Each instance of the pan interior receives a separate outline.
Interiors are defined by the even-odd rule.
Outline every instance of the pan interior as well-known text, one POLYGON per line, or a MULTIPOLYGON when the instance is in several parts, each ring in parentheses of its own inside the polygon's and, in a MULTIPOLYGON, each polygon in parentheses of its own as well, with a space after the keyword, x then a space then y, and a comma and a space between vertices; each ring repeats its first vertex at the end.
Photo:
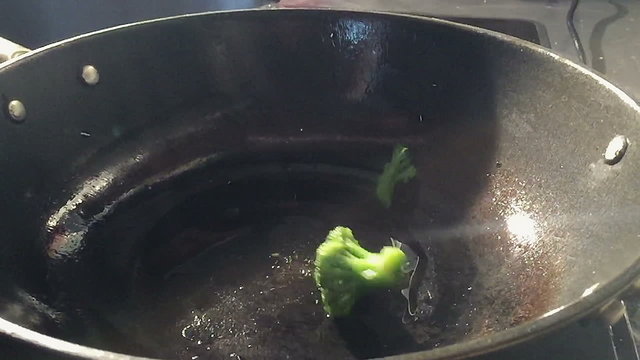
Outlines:
MULTIPOLYGON (((407 232, 390 224, 387 211, 377 204, 374 194, 375 172, 326 164, 299 164, 286 162, 287 155, 278 154, 285 162, 248 165, 244 167, 226 169, 224 180, 181 201, 158 219, 144 239, 129 295, 124 302, 92 309, 93 318, 101 331, 127 341, 104 344, 109 348, 119 347, 127 353, 189 359, 196 355, 206 358, 248 357, 291 358, 354 358, 375 357, 431 348, 443 340, 428 313, 405 324, 402 320, 406 303, 399 291, 383 291, 361 300, 353 317, 336 321, 325 316, 312 276, 315 249, 335 225, 349 225, 365 246, 373 250, 389 244, 389 234, 401 237, 407 232)), ((125 207, 116 214, 114 221, 106 220, 104 227, 126 228, 127 219, 141 219, 125 207)), ((402 198, 398 198, 395 210, 402 211, 402 198)), ((432 269, 427 283, 435 287, 432 269)), ((100 242, 100 234, 88 234, 97 237, 89 240, 100 242)), ((106 228, 107 237, 118 232, 106 228)), ((141 203, 135 202, 136 212, 140 211, 141 203)))
MULTIPOLYGON (((158 357, 248 358, 363 357, 404 353, 487 337, 482 346, 491 346, 500 332, 556 312, 588 296, 602 300, 624 285, 613 281, 635 269, 640 249, 637 209, 640 202, 637 141, 640 136, 637 107, 605 82, 549 54, 505 38, 428 19, 335 11, 261 11, 202 15, 125 27, 51 48, 0 69, 2 93, 23 100, 30 110, 26 123, 0 122, 1 188, 7 206, 0 208, 0 221, 7 241, 0 242, 0 263, 7 278, 24 292, 2 285, 3 317, 42 332, 106 349, 158 357), (434 300, 427 316, 408 324, 399 323, 403 301, 398 293, 377 293, 358 306, 354 321, 338 324, 323 317, 310 274, 313 251, 329 229, 338 224, 351 226, 365 245, 375 251, 393 234, 401 240, 410 234, 424 245, 433 266, 427 277, 434 300), (409 147, 418 173, 413 181, 402 186, 391 210, 381 208, 372 196, 375 180, 397 143, 409 147), (621 162, 607 165, 601 156, 614 136, 625 135, 631 143, 621 162), (77 83, 78 64, 92 64, 101 70, 99 86, 85 88, 77 83)), ((526 326, 509 339, 530 334, 526 326)))
MULTIPOLYGON (((433 240, 428 229, 451 228, 466 221, 469 203, 486 184, 485 165, 492 149, 492 129, 479 124, 463 127, 455 122, 427 123, 407 113, 373 114, 362 109, 348 110, 330 120, 335 126, 318 126, 326 115, 245 109, 214 116, 206 109, 175 118, 173 125, 138 135, 129 142, 143 156, 128 162, 109 154, 108 165, 100 161, 102 174, 112 180, 66 214, 51 231, 49 280, 57 299, 57 307, 74 316, 80 325, 66 337, 84 344, 129 354, 167 358, 191 359, 195 356, 206 358, 370 358, 430 349, 483 334, 474 313, 473 286, 477 272, 465 235, 433 240), (398 289, 377 292, 362 299, 349 319, 326 318, 312 275, 315 250, 331 229, 338 225, 350 226, 365 248, 375 251, 390 243, 390 235, 401 241, 416 238, 427 254, 423 285, 418 290, 419 306, 415 317, 405 316, 406 301, 398 289), (418 173, 413 180, 398 185, 390 208, 383 207, 375 195, 376 181, 398 144, 406 145, 418 173), (479 155, 454 164, 428 155, 443 152, 462 158, 471 150, 479 155), (224 138, 239 146, 212 153, 206 145, 224 138), (238 117, 255 119, 257 124, 283 124, 278 129, 239 121, 238 117), (173 146, 157 148, 156 138, 171 138, 173 146), (305 127, 288 128, 288 119, 301 120, 305 127), (388 123, 397 124, 396 130, 385 131, 388 123)), ((519 299, 499 305, 509 312, 520 305, 519 299)), ((131 158, 127 143, 119 145, 126 160, 131 158)), ((97 180, 92 176, 84 184, 93 190, 97 180)), ((507 316, 496 325, 509 326, 513 318, 507 316)), ((489 310, 478 315, 491 317, 489 310)))

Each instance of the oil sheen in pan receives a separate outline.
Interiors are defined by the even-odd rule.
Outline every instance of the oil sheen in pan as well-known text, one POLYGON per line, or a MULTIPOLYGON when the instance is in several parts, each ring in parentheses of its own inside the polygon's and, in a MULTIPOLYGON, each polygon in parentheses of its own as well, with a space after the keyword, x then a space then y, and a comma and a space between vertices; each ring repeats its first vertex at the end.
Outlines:
MULTIPOLYGON (((330 173, 310 175, 310 167, 289 165, 287 177, 269 171, 228 182, 190 197, 162 218, 148 235, 149 246, 139 261, 132 293, 123 304, 98 311, 95 320, 109 336, 99 336, 102 347, 141 355, 190 359, 196 356, 204 358, 225 358, 236 356, 243 358, 314 358, 321 354, 334 358, 357 358, 382 356, 430 348, 444 341, 438 326, 425 317, 402 322, 407 303, 399 291, 384 291, 362 299, 352 318, 335 321, 325 316, 312 275, 315 250, 330 229, 339 224, 349 224, 367 249, 376 249, 388 244, 389 234, 381 220, 380 206, 375 207, 374 183, 363 181, 366 177, 356 171, 334 167, 319 167, 330 173)), ((405 231, 393 235, 406 238, 405 231)), ((428 285, 435 275, 430 271, 428 285)), ((105 219, 104 226, 109 227, 109 219, 105 219)))

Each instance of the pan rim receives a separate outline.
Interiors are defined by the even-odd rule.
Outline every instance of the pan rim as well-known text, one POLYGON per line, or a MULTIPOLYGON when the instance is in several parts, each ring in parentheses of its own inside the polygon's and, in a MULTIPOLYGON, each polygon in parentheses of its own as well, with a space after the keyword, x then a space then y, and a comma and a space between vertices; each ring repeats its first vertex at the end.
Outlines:
MULTIPOLYGON (((544 316, 504 330, 475 339, 422 351, 392 356, 388 359, 421 359, 425 360, 460 359, 491 352, 525 341, 551 331, 601 308, 618 299, 623 292, 640 276, 640 254, 633 263, 591 294, 560 307, 544 316)), ((533 51, 580 72, 583 76, 587 76, 613 93, 631 109, 640 116, 640 106, 627 94, 603 76, 544 47, 503 33, 429 16, 383 11, 367 11, 338 8, 266 8, 200 12, 154 19, 120 25, 79 35, 38 48, 23 55, 0 64, 0 73, 49 51, 100 35, 152 24, 202 17, 215 16, 221 14, 271 12, 310 13, 329 12, 345 15, 372 15, 408 19, 426 22, 437 23, 480 35, 491 37, 500 41, 533 51)), ((0 317, 0 332, 14 339, 53 351, 80 358, 91 359, 134 360, 154 360, 153 358, 134 356, 99 349, 70 342, 34 331, 0 317)))

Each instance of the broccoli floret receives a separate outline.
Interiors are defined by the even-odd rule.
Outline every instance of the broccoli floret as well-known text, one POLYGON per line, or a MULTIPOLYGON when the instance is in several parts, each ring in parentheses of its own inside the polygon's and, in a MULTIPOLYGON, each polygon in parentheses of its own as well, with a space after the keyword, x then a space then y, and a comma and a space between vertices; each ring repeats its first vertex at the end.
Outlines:
POLYGON ((411 162, 408 150, 405 146, 398 145, 394 149, 391 160, 384 167, 383 173, 379 177, 377 182, 376 195, 383 205, 388 208, 391 205, 395 187, 397 183, 401 182, 406 183, 416 176, 416 169, 411 163, 411 162))
POLYGON ((361 247, 350 228, 339 226, 329 232, 325 240, 318 248, 316 252, 314 280, 321 292, 321 296, 324 308, 327 314, 336 317, 341 317, 349 314, 358 297, 373 289, 380 288, 391 288, 402 284, 406 276, 401 269, 407 260, 405 253, 397 247, 384 246, 379 253, 372 253, 361 247))

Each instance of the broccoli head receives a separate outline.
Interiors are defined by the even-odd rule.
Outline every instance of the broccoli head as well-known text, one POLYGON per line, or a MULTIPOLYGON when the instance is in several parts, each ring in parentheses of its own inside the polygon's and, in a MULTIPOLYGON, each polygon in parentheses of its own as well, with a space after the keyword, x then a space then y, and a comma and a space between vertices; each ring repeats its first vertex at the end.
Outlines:
POLYGON ((405 253, 398 248, 390 246, 383 247, 379 253, 370 252, 360 246, 350 228, 339 226, 329 232, 325 240, 318 248, 316 252, 314 280, 321 292, 321 296, 324 308, 327 314, 336 317, 341 317, 349 314, 358 297, 373 289, 380 288, 391 288, 402 284, 406 276, 402 269, 407 260, 405 253))
POLYGON ((391 205, 395 187, 400 182, 406 183, 416 176, 416 168, 412 165, 408 150, 406 147, 399 145, 394 148, 391 160, 386 164, 385 164, 383 172, 378 178, 376 192, 378 198, 384 206, 388 208, 391 205))

